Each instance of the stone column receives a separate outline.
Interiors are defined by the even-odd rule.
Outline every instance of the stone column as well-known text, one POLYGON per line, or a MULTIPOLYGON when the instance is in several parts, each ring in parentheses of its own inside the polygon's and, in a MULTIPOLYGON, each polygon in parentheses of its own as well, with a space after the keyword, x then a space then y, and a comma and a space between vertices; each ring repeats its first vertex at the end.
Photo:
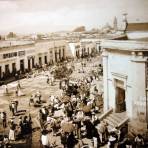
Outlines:
MULTIPOLYGON (((26 55, 23 59, 24 59, 24 69, 28 69, 28 59, 26 55)), ((31 62, 30 61, 30 63, 31 63, 31 62)))
POLYGON ((109 97, 108 91, 109 93, 108 88, 108 54, 106 50, 104 50, 102 55, 103 57, 103 78, 104 92, 104 112, 106 112, 109 108, 109 100, 108 95, 109 97))
POLYGON ((57 61, 58 63, 60 58, 59 55, 59 47, 57 47, 57 61))
POLYGON ((131 113, 130 117, 129 115, 127 115, 131 118, 129 124, 128 130, 136 133, 137 131, 142 134, 147 131, 146 113, 147 109, 146 111, 146 87, 145 83, 146 79, 146 74, 145 70, 146 66, 146 57, 144 57, 142 52, 140 51, 136 51, 138 52, 133 52, 131 53, 132 57, 131 59, 132 69, 133 73, 131 81, 132 91, 132 102, 131 113))
POLYGON ((143 97, 144 99, 146 95, 145 90, 146 87, 145 82, 146 77, 145 72, 145 64, 146 60, 143 56, 143 53, 142 52, 138 52, 136 53, 132 52, 131 55, 132 53, 132 60, 131 58, 132 65, 132 69, 131 69, 133 72, 131 77, 132 81, 131 80, 132 88, 132 93, 133 101, 132 99, 133 104, 133 108, 131 117, 135 119, 139 118, 143 118, 141 117, 144 116, 145 112, 143 112, 143 115, 138 115, 143 111, 139 111, 144 108, 146 107, 140 107, 143 101, 143 97), (141 102, 141 104, 137 103, 140 102, 141 102))
POLYGON ((52 59, 55 64, 55 48, 53 46, 52 53, 52 59))
POLYGON ((35 60, 35 56, 36 55, 32 56, 32 68, 34 68, 36 61, 35 60))
POLYGON ((10 60, 9 65, 9 69, 11 74, 12 72, 12 65, 13 61, 11 62, 10 60))
POLYGON ((17 57, 16 62, 16 70, 19 71, 20 69, 20 59, 21 58, 17 57))
POLYGON ((4 71, 5 73, 5 62, 3 62, 1 68, 2 74, 2 76, 4 71))

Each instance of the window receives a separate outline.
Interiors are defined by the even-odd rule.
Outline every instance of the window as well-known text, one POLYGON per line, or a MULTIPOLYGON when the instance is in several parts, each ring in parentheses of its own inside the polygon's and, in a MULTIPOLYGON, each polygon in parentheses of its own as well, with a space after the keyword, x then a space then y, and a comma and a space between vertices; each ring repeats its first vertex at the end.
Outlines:
POLYGON ((25 55, 25 51, 19 51, 18 54, 18 56, 24 56, 25 55))
POLYGON ((3 54, 3 59, 5 59, 15 57, 17 56, 17 52, 13 52, 11 53, 3 54))

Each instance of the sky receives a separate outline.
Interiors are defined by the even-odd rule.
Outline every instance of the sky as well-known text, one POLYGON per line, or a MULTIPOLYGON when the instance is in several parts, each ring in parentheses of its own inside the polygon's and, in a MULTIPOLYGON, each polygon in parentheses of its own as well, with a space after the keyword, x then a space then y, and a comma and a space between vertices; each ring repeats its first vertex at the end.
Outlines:
POLYGON ((99 28, 106 24, 107 22, 112 25, 113 24, 113 20, 116 15, 118 22, 119 26, 122 21, 122 13, 128 13, 127 17, 129 22, 148 22, 148 0, 0 0, 0 33, 7 33, 11 31, 18 33, 25 33, 50 32, 68 30, 72 30, 79 26, 86 26, 86 29, 99 28))

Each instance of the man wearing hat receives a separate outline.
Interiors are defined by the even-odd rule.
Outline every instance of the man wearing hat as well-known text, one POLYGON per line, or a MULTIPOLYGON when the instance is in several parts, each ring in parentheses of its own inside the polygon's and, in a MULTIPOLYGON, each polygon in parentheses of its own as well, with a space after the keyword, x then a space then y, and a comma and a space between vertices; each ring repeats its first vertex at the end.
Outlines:
POLYGON ((0 116, 1 114, 1 116, 3 127, 4 128, 6 128, 7 124, 6 126, 6 114, 3 110, 3 112, 1 112, 0 116))

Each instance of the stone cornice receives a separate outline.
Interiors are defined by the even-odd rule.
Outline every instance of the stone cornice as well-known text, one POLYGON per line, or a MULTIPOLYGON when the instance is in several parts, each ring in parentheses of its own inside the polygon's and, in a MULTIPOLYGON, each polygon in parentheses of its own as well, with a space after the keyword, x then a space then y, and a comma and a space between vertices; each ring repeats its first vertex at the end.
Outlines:
POLYGON ((148 42, 140 41, 123 40, 104 40, 101 42, 101 46, 107 50, 109 49, 111 50, 115 50, 130 51, 148 51, 148 42))
POLYGON ((5 51, 7 48, 7 50, 18 49, 26 47, 26 48, 29 47, 33 47, 34 45, 34 43, 31 44, 19 45, 4 47, 0 47, 0 51, 5 51))
POLYGON ((119 78, 127 79, 128 76, 126 75, 113 72, 111 72, 112 75, 116 77, 121 77, 119 78))
POLYGON ((144 63, 147 61, 145 58, 137 57, 132 57, 131 60, 131 62, 144 63))
POLYGON ((106 49, 103 49, 102 56, 103 57, 108 57, 108 53, 106 49))

